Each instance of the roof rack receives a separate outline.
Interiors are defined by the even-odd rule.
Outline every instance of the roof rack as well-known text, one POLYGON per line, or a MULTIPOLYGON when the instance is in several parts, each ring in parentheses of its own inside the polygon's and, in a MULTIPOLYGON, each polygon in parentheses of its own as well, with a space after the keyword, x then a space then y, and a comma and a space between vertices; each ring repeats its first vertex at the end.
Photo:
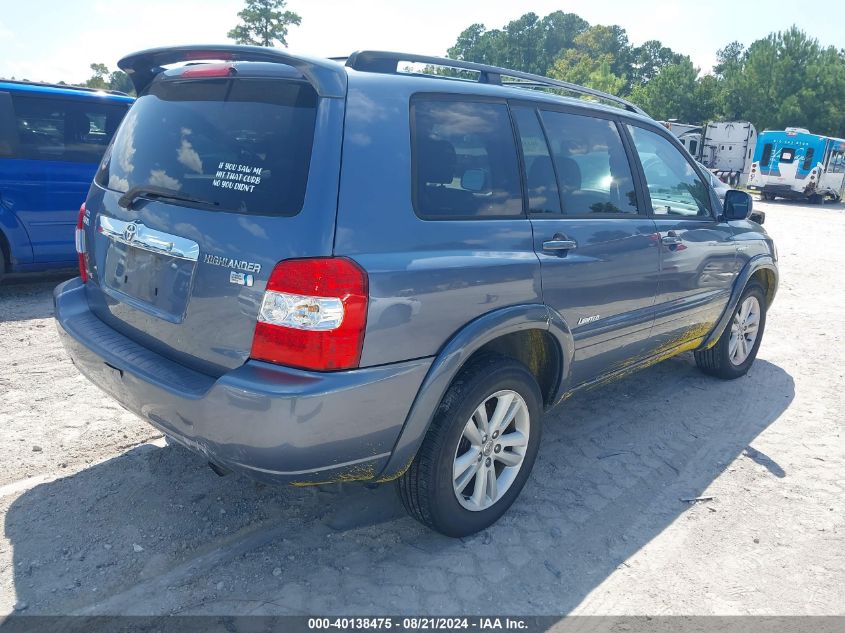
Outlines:
POLYGON ((346 58, 346 66, 359 71, 389 74, 398 74, 398 63, 403 62, 418 63, 472 71, 479 74, 477 82, 512 87, 537 88, 557 88, 611 102, 629 111, 648 116, 641 108, 620 97, 568 82, 552 79, 539 75, 483 64, 447 58, 385 51, 358 51, 346 58), (521 81, 502 81, 502 77, 521 81))
POLYGON ((14 84, 65 89, 77 90, 84 92, 103 93, 122 96, 131 96, 124 92, 111 89, 103 89, 67 84, 60 84, 22 80, 8 79, 0 78, 0 82, 14 84))

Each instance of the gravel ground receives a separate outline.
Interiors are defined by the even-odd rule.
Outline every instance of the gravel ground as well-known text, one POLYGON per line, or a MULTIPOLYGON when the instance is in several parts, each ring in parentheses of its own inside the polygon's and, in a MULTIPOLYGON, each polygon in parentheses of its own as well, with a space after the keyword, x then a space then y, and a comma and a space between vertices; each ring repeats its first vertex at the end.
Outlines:
POLYGON ((114 404, 78 374, 61 349, 52 320, 53 280, 0 285, 0 465, 0 506, 4 528, 0 544, 0 615, 18 608, 27 614, 112 613, 309 614, 313 613, 726 614, 845 614, 845 382, 843 378, 845 205, 818 207, 760 203, 780 252, 782 281, 757 362, 747 377, 728 383, 702 376, 687 353, 598 391, 578 395, 548 415, 537 465, 520 499, 498 525, 476 536, 455 541, 432 533, 403 515, 390 486, 340 485, 306 489, 270 488, 236 476, 217 478, 199 457, 162 441, 156 431, 114 404), (712 495, 713 500, 692 505, 679 499, 712 495))

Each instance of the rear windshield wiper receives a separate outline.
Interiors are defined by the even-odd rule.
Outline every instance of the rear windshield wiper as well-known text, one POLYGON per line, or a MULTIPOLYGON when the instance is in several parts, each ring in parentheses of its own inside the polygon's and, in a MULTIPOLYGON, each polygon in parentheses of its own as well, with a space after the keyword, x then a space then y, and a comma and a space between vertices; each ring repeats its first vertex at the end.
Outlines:
POLYGON ((168 189, 151 186, 138 186, 132 188, 126 192, 119 198, 118 203, 123 208, 130 209, 139 198, 143 198, 176 202, 185 202, 208 206, 218 206, 217 202, 210 201, 184 194, 168 189))

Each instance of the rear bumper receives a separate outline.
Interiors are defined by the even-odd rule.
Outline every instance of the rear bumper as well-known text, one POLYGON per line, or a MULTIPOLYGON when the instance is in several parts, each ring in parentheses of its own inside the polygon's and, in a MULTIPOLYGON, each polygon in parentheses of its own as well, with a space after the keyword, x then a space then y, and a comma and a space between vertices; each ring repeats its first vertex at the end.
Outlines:
POLYGON ((59 335, 74 364, 91 381, 127 408, 181 443, 215 463, 271 482, 310 483, 373 479, 383 470, 395 445, 410 408, 433 359, 427 359, 340 372, 325 373, 304 371, 252 361, 217 378, 197 372, 150 351, 109 327, 90 311, 82 282, 76 278, 57 286, 54 296, 59 335))

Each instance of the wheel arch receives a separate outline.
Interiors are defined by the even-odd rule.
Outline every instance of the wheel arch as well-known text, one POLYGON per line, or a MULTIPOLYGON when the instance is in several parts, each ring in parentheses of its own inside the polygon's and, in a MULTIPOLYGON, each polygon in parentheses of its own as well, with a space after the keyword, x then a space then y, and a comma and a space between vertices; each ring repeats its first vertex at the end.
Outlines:
POLYGON ((546 408, 558 401, 565 385, 574 351, 574 343, 570 332, 560 317, 541 304, 525 304, 500 309, 482 316, 467 324, 452 336, 436 356, 415 398, 387 464, 377 479, 384 481, 393 479, 404 473, 410 465, 427 432, 438 406, 455 377, 472 359, 486 353, 502 354, 524 363, 538 379, 546 408))
POLYGON ((8 272, 20 264, 27 264, 33 262, 33 254, 31 241, 28 233, 13 211, 9 207, 7 202, 0 197, 0 248, 3 252, 8 272))
POLYGON ((740 272, 735 281, 730 298, 718 322, 699 349, 708 349, 716 343, 727 326, 741 296, 748 284, 756 281, 763 286, 766 297, 766 310, 770 307, 777 292, 779 278, 777 266, 772 256, 768 254, 762 254, 751 259, 740 272))

